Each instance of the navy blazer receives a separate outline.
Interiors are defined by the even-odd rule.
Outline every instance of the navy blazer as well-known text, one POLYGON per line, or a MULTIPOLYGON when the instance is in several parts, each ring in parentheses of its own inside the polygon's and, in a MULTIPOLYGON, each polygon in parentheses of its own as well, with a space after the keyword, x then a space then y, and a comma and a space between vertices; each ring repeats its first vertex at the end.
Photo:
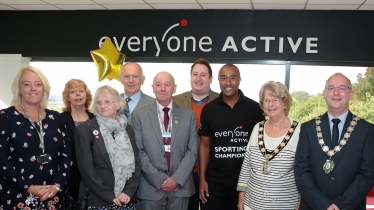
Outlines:
MULTIPOLYGON (((366 196, 374 184, 374 125, 362 119, 359 120, 346 145, 331 158, 335 164, 334 170, 327 175, 323 169, 323 165, 329 157, 326 153, 322 151, 321 145, 318 142, 315 119, 301 125, 301 129, 299 139, 295 160, 295 168, 294 168, 296 183, 301 196, 300 210, 318 209, 325 210, 334 203, 342 210, 366 210, 366 196)), ((332 147, 330 127, 327 112, 321 118, 322 123, 320 125, 325 144, 331 149, 332 147)), ((344 125, 341 136, 343 136, 352 119, 352 113, 349 112, 344 125)))

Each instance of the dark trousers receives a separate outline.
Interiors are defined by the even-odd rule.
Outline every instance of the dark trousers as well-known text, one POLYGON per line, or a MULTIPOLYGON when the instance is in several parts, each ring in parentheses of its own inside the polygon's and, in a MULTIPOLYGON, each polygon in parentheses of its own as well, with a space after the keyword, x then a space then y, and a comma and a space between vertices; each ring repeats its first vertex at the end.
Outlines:
POLYGON ((237 210, 238 197, 238 193, 236 190, 237 185, 228 185, 222 184, 215 182, 207 181, 208 183, 209 197, 207 197, 207 201, 205 204, 201 203, 200 208, 201 206, 201 210, 216 210, 220 209, 229 210, 237 210))
POLYGON ((192 172, 193 178, 194 178, 194 182, 196 193, 190 197, 189 202, 188 210, 199 210, 199 177, 198 173, 194 172, 192 172))

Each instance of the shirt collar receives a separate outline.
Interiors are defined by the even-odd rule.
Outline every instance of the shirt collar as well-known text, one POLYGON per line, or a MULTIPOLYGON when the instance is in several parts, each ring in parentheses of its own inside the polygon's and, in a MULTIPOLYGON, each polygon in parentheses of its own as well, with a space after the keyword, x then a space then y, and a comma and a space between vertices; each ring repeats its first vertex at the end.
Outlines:
MULTIPOLYGON (((159 101, 156 101, 157 107, 161 114, 162 112, 163 114, 163 108, 165 107, 157 102, 159 101)), ((169 110, 171 113, 172 109, 173 105, 172 107, 173 102, 172 100, 168 106, 167 107, 171 110, 169 110)))
POLYGON ((338 117, 332 117, 334 116, 330 115, 329 111, 328 113, 327 111, 328 117, 330 124, 332 123, 331 120, 335 118, 339 118, 341 123, 344 124, 348 114, 348 110, 340 116, 338 117))
MULTIPOLYGON (((130 100, 136 104, 138 103, 141 97, 142 92, 139 90, 137 93, 130 97, 129 98, 130 98, 132 99, 130 100)), ((128 96, 124 93, 124 97, 125 99, 128 98, 128 96)))
POLYGON ((209 99, 211 91, 211 89, 208 93, 208 95, 203 98, 204 99, 198 100, 193 97, 193 94, 192 89, 190 93, 191 98, 197 105, 201 105, 203 103, 208 99, 209 99))

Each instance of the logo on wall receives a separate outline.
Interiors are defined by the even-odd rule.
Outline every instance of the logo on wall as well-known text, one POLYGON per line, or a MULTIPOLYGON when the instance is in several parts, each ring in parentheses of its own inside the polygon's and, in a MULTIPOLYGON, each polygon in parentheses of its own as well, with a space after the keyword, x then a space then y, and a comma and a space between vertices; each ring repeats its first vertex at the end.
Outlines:
MULTIPOLYGON (((121 52, 124 46, 128 48, 122 52, 128 50, 132 52, 147 51, 147 46, 153 45, 156 47, 157 51, 155 55, 157 57, 165 50, 172 52, 178 52, 182 51, 185 52, 189 51, 196 52, 196 51, 203 52, 211 52, 214 42, 210 36, 204 36, 200 38, 196 38, 195 36, 188 36, 180 37, 172 35, 168 36, 169 32, 176 27, 180 26, 185 29, 188 25, 188 19, 182 19, 177 23, 172 25, 165 31, 160 41, 156 36, 146 36, 140 37, 136 36, 132 36, 128 38, 123 36, 120 40, 115 37, 111 37, 117 49, 121 52), (161 48, 159 43, 166 43, 166 48, 161 48), (128 44, 124 45, 126 41, 128 44)), ((299 37, 295 38, 289 37, 261 36, 246 36, 240 40, 239 40, 233 36, 227 36, 223 45, 219 46, 222 52, 245 52, 252 53, 260 50, 262 52, 268 53, 272 50, 270 46, 277 45, 277 53, 284 53, 284 45, 289 45, 293 53, 308 53, 306 54, 318 53, 318 37, 299 37), (305 51, 301 52, 299 48, 303 43, 305 46, 305 51), (258 45, 262 46, 261 48, 257 48, 258 45)), ((105 40, 106 36, 103 36, 99 41, 99 48, 105 40)))

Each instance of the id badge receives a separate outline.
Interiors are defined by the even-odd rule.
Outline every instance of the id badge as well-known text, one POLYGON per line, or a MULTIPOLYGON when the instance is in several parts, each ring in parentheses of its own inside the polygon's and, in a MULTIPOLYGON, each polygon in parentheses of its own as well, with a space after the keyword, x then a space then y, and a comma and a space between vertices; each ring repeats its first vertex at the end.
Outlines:
POLYGON ((171 145, 164 145, 165 151, 166 152, 171 152, 171 145))
POLYGON ((52 160, 52 158, 50 154, 48 153, 44 153, 36 157, 37 160, 39 164, 46 164, 51 162, 52 160))
POLYGON ((165 138, 171 138, 171 132, 162 132, 162 137, 165 138))

